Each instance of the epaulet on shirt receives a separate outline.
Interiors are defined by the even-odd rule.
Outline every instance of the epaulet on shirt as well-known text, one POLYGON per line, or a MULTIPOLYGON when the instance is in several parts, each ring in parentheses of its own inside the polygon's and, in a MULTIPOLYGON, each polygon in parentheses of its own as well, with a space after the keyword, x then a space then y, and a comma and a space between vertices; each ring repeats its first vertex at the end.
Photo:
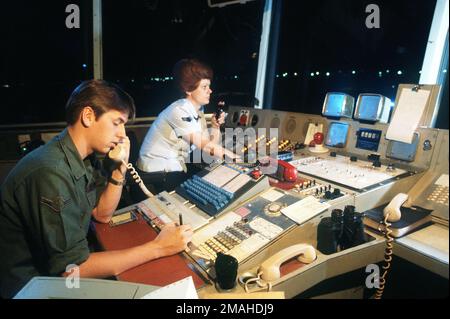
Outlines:
MULTIPOLYGON (((192 121, 192 117, 188 116, 190 117, 181 117, 182 120, 187 122, 191 122, 192 121)), ((199 120, 199 116, 195 117, 194 116, 195 121, 198 121, 199 120)))

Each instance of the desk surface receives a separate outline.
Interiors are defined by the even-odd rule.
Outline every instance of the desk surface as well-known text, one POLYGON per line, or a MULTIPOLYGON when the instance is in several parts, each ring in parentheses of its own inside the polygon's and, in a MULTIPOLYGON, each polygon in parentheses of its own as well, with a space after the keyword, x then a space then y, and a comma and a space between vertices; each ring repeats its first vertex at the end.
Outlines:
MULTIPOLYGON (((117 276, 118 280, 160 286, 164 286, 192 275, 192 277, 196 288, 198 289, 207 283, 195 272, 191 268, 189 260, 181 254, 171 256, 165 257, 153 260, 124 272, 117 276)), ((129 223, 113 227, 108 224, 95 223, 97 237, 104 250, 117 250, 129 248, 145 243, 154 239, 157 235, 156 231, 151 228, 139 215, 137 220, 129 223)))

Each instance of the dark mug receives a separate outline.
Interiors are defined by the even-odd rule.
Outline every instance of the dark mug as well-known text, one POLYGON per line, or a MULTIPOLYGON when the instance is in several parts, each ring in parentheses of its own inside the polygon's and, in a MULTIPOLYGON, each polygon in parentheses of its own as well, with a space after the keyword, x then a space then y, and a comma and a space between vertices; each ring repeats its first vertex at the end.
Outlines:
POLYGON ((228 255, 218 252, 215 264, 216 279, 220 289, 227 290, 233 289, 236 285, 237 272, 238 268, 238 263, 237 259, 232 256, 228 255))

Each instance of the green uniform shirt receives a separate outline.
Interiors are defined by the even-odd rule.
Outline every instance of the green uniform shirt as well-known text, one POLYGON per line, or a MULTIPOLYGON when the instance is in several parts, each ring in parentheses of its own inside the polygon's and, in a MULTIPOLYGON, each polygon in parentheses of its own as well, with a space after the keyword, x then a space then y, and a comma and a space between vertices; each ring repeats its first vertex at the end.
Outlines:
POLYGON ((87 235, 92 211, 97 202, 97 191, 94 176, 94 169, 89 159, 82 160, 69 134, 67 129, 51 141, 26 156, 14 167, 1 187, 0 194, 0 293, 3 298, 13 297, 33 276, 60 276, 69 264, 80 264, 87 260, 89 253, 87 235))

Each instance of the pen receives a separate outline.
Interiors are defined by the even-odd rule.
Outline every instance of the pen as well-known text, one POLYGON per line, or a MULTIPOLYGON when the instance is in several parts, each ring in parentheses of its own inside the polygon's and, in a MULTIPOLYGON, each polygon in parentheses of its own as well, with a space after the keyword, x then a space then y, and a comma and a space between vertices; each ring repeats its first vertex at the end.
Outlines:
POLYGON ((183 218, 181 213, 179 213, 179 224, 180 226, 183 225, 183 218))

